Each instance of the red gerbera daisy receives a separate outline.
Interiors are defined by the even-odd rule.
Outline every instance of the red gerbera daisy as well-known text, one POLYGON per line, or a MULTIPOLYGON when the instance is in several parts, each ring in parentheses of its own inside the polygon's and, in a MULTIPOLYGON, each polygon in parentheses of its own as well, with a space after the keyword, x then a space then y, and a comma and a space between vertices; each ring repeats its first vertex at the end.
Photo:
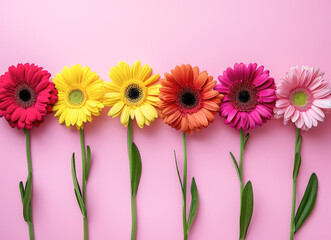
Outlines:
POLYGON ((190 64, 185 65, 183 64, 180 66, 176 66, 175 70, 171 70, 171 74, 166 73, 165 78, 160 81, 161 85, 159 98, 162 101, 158 104, 161 111, 161 116, 167 124, 174 128, 183 130, 181 132, 186 132, 193 133, 195 130, 199 132, 200 131, 214 121, 214 114, 218 113, 220 104, 224 95, 213 89, 216 85, 216 81, 214 81, 212 76, 208 76, 207 71, 200 72, 198 67, 192 68, 190 64))
POLYGON ((25 129, 30 130, 34 126, 38 126, 43 122, 43 118, 46 114, 51 112, 53 104, 57 101, 57 93, 53 83, 49 81, 51 74, 47 71, 43 70, 43 68, 35 65, 26 63, 27 64, 18 64, 17 67, 11 66, 5 74, 0 77, 0 117, 4 117, 9 123, 11 127, 19 129, 25 129))

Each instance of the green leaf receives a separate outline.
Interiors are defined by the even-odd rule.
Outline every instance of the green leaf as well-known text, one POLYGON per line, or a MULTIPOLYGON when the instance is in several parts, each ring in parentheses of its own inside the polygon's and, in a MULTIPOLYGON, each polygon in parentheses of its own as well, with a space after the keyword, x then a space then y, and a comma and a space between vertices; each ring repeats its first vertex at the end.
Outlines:
POLYGON ((196 179, 192 178, 191 189, 191 202, 189 216, 187 224, 187 232, 189 232, 189 230, 193 222, 197 212, 198 204, 198 192, 195 180, 196 179))
POLYGON ((246 237, 247 231, 249 227, 253 212, 253 207, 254 203, 253 196, 253 192, 252 185, 250 181, 248 181, 248 182, 245 186, 242 193, 240 216, 240 239, 244 239, 246 237))
POLYGON ((296 179, 298 175, 301 164, 301 156, 299 152, 296 152, 295 157, 293 172, 293 179, 296 179))
POLYGON ((295 224, 295 233, 297 232, 307 219, 311 213, 315 205, 316 200, 317 196, 318 186, 318 181, 317 177, 315 173, 314 172, 311 176, 306 188, 304 195, 301 201, 294 220, 295 224))
POLYGON ((138 188, 140 180, 142 167, 141 158, 139 151, 135 143, 132 143, 132 167, 131 186, 131 195, 132 197, 136 195, 138 188))
POLYGON ((302 137, 300 136, 298 136, 298 138, 295 148, 295 152, 297 152, 295 153, 300 152, 302 141, 302 137))
POLYGON ((74 187, 76 198, 81 211, 83 216, 86 218, 87 218, 87 214, 86 207, 84 201, 82 197, 81 189, 78 182, 76 174, 75 158, 75 154, 73 152, 72 156, 71 165, 72 175, 74 187))
POLYGON ((88 144, 87 147, 87 157, 86 172, 86 182, 88 179, 90 168, 91 154, 91 150, 88 144))
POLYGON ((241 179, 240 172, 240 170, 237 162, 233 154, 232 153, 231 151, 230 154, 236 169, 238 177, 240 178, 238 179, 241 179))
POLYGON ((250 135, 249 134, 248 132, 245 137, 243 148, 245 148, 248 141, 250 135))
POLYGON ((32 189, 32 174, 33 173, 29 172, 26 185, 23 201, 23 212, 24 220, 28 223, 32 223, 32 212, 31 207, 32 189))
POLYGON ((23 204, 24 195, 25 193, 23 183, 24 182, 20 181, 19 186, 20 193, 22 202, 23 204))
POLYGON ((178 167, 177 156, 176 158, 176 153, 174 150, 174 155, 175 159, 176 167, 178 178, 179 179, 182 192, 183 194, 184 192, 183 186, 182 182, 178 167))

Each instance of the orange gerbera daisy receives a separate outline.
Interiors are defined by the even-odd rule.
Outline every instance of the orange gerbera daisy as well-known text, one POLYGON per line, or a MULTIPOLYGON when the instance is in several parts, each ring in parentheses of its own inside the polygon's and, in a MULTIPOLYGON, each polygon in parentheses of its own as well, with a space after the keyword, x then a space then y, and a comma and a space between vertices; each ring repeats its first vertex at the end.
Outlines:
POLYGON ((160 80, 161 85, 159 98, 162 101, 158 104, 161 111, 161 116, 167 124, 176 129, 180 129, 184 132, 188 132, 192 134, 195 130, 199 132, 201 131, 203 127, 207 127, 210 123, 214 121, 214 115, 219 112, 219 106, 224 96, 212 88, 216 87, 216 81, 214 81, 212 76, 208 76, 207 71, 200 72, 198 67, 192 68, 190 64, 185 65, 183 64, 180 66, 176 66, 175 70, 171 70, 171 74, 167 73, 165 75, 165 79, 160 80))

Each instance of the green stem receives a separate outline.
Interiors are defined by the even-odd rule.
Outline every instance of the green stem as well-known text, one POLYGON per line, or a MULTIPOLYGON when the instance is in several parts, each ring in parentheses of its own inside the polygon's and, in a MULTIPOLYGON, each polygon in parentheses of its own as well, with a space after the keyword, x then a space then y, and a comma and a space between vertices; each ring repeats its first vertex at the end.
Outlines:
MULTIPOLYGON (((243 183, 243 161, 244 143, 244 132, 242 128, 240 130, 240 152, 239 169, 240 175, 239 179, 240 183, 240 213, 241 211, 242 205, 242 201, 243 183)), ((243 240, 245 238, 239 238, 239 240, 243 240)), ((239 230, 239 236, 241 235, 240 233, 240 229, 239 230)), ((239 227, 240 228, 240 225, 239 227)))
MULTIPOLYGON (((290 240, 294 240, 295 226, 294 220, 295 218, 296 198, 296 186, 297 178, 295 177, 293 178, 292 189, 292 205, 291 218, 290 235, 290 240)), ((295 156, 297 152, 300 152, 300 147, 299 149, 298 144, 300 136, 300 129, 296 127, 295 147, 295 156)))
MULTIPOLYGON (((31 173, 31 186, 32 184, 32 167, 31 158, 30 141, 30 131, 25 129, 24 128, 24 132, 26 137, 26 150, 27 158, 28 172, 29 176, 31 173)), ((28 222, 29 230, 29 234, 30 240, 34 240, 34 235, 33 222, 29 223, 28 222)), ((31 213, 32 211, 32 197, 31 199, 31 213)), ((31 220, 32 218, 32 212, 31 214, 31 220)))
MULTIPOLYGON (((131 118, 129 119, 127 136, 128 154, 129 158, 130 174, 130 182, 132 185, 132 173, 133 171, 132 166, 133 162, 132 149, 133 145, 132 136, 132 120, 131 118)), ((133 194, 132 189, 133 189, 131 185, 131 211, 132 223, 131 236, 131 240, 135 240, 136 236, 136 201, 135 194, 133 194)))
MULTIPOLYGON (((83 200, 86 207, 86 182, 87 184, 86 175, 86 155, 84 137, 84 130, 82 129, 80 129, 80 142, 81 146, 82 164, 82 188, 83 200)), ((88 240, 88 229, 87 218, 84 217, 84 240, 88 240)))
POLYGON ((240 130, 240 160, 239 164, 240 176, 240 202, 241 204, 241 200, 243 188, 243 160, 244 144, 244 133, 242 127, 240 130))
POLYGON ((183 153, 184 157, 184 164, 183 183, 183 189, 182 193, 183 205, 183 226, 184 240, 187 240, 188 238, 187 224, 186 215, 186 202, 187 184, 187 158, 186 141, 186 137, 184 132, 182 132, 183 153))

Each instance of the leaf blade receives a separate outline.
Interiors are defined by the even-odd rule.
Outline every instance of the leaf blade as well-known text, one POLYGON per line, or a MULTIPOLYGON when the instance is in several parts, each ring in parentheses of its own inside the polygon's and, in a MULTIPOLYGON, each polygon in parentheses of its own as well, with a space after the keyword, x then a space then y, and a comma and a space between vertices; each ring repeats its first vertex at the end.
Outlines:
POLYGON ((24 220, 28 223, 32 223, 31 210, 32 189, 32 172, 29 172, 26 184, 24 197, 23 200, 23 214, 24 220))
POLYGON ((301 156, 299 152, 298 151, 295 155, 295 158, 293 172, 293 179, 296 179, 298 175, 301 164, 301 156))
POLYGON ((241 176, 239 167, 237 162, 233 154, 232 153, 231 151, 230 154, 230 155, 232 159, 236 169, 237 174, 239 178, 240 180, 241 178, 241 176))
POLYGON ((198 199, 198 192, 195 179, 193 176, 191 186, 191 203, 190 207, 189 216, 187 224, 187 232, 189 232, 189 230, 193 222, 197 212, 198 204, 199 200, 198 199))
POLYGON ((91 150, 89 145, 87 145, 87 157, 86 172, 86 182, 88 179, 89 174, 90 170, 91 156, 91 150))
POLYGON ((134 197, 137 193, 138 188, 141 176, 142 167, 141 158, 140 152, 135 143, 132 143, 132 167, 131 186, 131 196, 134 197))
POLYGON ((72 154, 71 165, 72 177, 73 181, 74 189, 78 205, 79 205, 82 214, 86 219, 87 217, 87 212, 86 207, 84 201, 82 197, 81 189, 77 179, 76 171, 75 160, 75 155, 74 153, 72 154))
POLYGON ((315 205, 316 200, 317 196, 318 186, 318 181, 317 177, 315 173, 313 173, 310 178, 308 183, 303 197, 298 208, 294 221, 295 223, 295 233, 296 233, 308 218, 310 215, 315 205))
POLYGON ((240 239, 244 239, 246 236, 251 220, 253 212, 254 202, 253 192, 252 185, 250 181, 248 181, 243 190, 242 195, 242 202, 240 212, 240 239))
POLYGON ((174 151, 175 162, 176 166, 177 173, 181 188, 182 192, 183 194, 184 192, 183 186, 180 174, 178 167, 177 157, 176 156, 176 152, 174 151))

